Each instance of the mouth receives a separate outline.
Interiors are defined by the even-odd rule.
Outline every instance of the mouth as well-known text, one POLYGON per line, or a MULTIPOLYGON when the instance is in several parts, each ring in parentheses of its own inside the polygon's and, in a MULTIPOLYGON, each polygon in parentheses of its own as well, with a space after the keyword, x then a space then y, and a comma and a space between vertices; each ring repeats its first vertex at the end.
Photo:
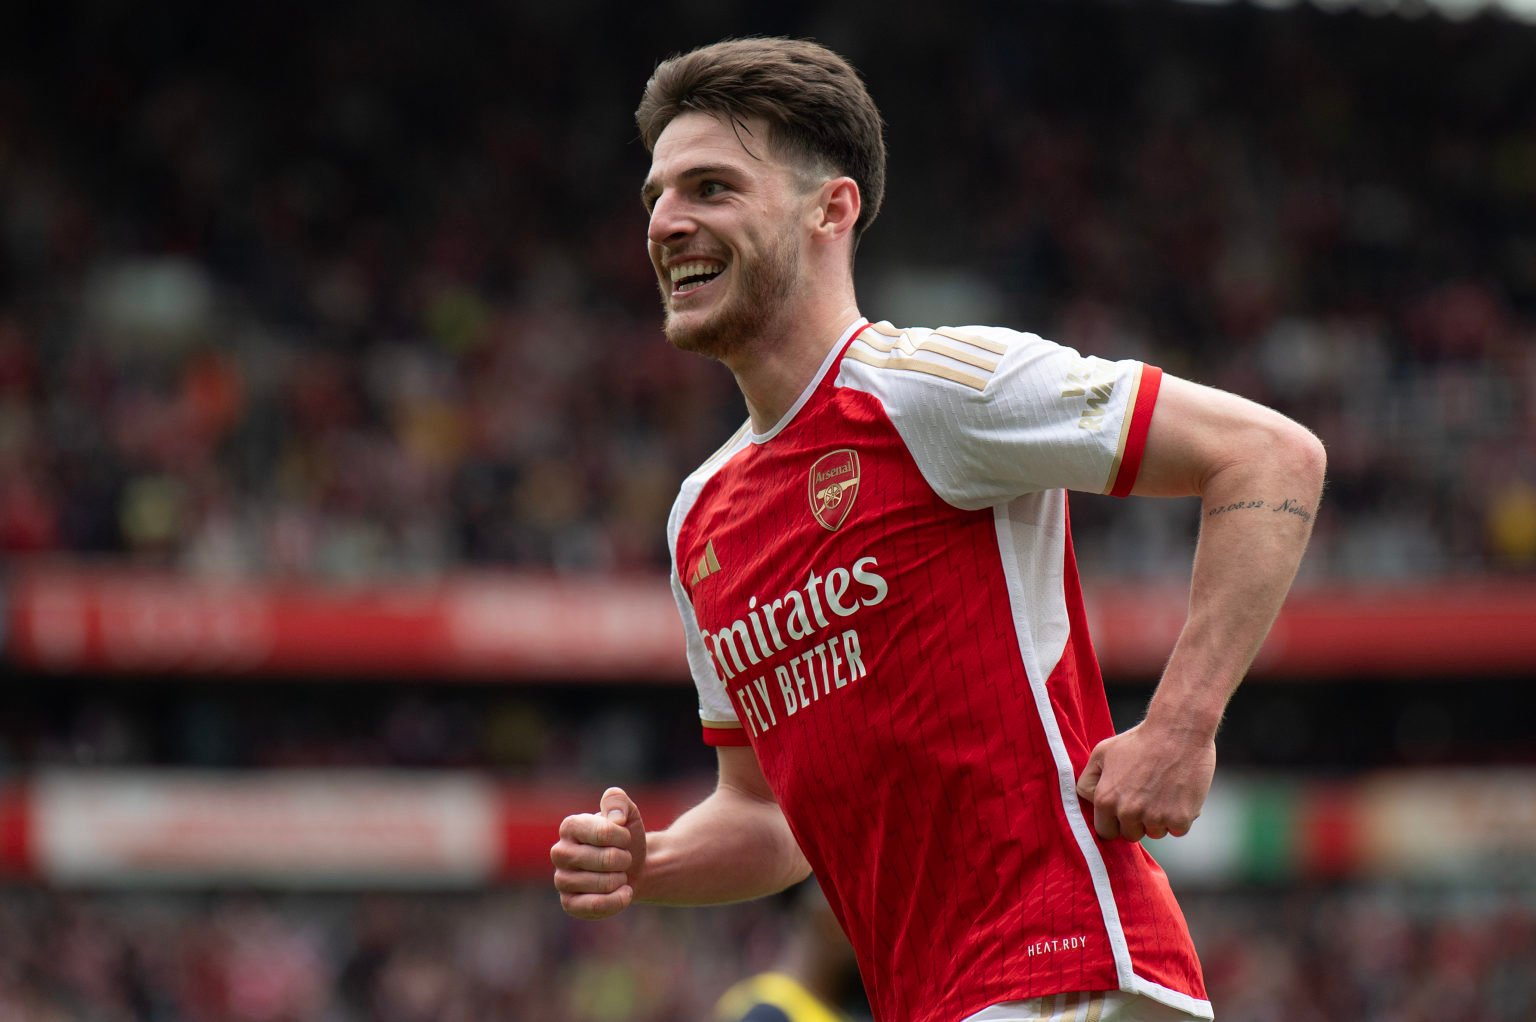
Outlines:
POLYGON ((672 286, 672 295, 673 299, 691 295, 706 287, 725 272, 726 264, 718 260, 700 259, 676 263, 669 267, 667 272, 672 286))

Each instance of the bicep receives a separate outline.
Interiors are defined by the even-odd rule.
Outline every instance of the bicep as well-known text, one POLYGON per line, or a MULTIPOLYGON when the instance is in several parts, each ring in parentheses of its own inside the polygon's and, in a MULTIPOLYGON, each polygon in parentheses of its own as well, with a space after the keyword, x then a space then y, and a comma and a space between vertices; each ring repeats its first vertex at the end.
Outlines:
POLYGON ((768 888, 774 891, 781 890, 806 878, 811 870, 763 773, 751 747, 719 747, 717 751, 720 773, 717 789, 711 800, 728 809, 738 832, 756 835, 751 839, 756 849, 769 856, 772 865, 766 874, 774 877, 768 888))
POLYGON ((1154 409, 1140 466, 1132 495, 1174 497, 1204 494, 1210 479, 1231 466, 1266 459, 1278 446, 1307 431, 1279 413, 1240 396, 1164 374, 1154 409))

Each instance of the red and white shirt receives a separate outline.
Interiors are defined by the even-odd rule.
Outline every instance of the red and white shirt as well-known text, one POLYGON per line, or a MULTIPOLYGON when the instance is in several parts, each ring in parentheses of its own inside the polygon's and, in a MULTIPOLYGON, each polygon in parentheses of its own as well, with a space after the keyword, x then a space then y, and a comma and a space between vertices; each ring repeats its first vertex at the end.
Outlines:
POLYGON ((1033 335, 988 327, 905 329, 861 322, 850 326, 786 416, 764 435, 744 428, 684 482, 669 523, 673 576, 707 743, 752 747, 798 841, 853 943, 876 1018, 888 1022, 953 1022, 992 1004, 1071 991, 1120 990, 1145 995, 1201 1018, 1212 1017, 1196 954, 1165 875, 1139 844, 1099 839, 1074 785, 1095 743, 1115 733, 1085 621, 1068 526, 1066 489, 1128 494, 1136 476, 1162 374, 1155 366, 1087 357, 1033 335))

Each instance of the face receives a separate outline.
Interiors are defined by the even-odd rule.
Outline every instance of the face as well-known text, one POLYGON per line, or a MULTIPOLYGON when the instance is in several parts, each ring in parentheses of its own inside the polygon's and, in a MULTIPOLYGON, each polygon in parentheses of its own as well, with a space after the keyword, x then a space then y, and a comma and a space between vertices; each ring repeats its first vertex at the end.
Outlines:
POLYGON ((750 120, 743 129, 711 115, 690 111, 672 120, 658 138, 642 196, 650 213, 648 248, 660 287, 667 337, 677 348, 724 360, 745 350, 793 313, 790 307, 802 278, 802 223, 808 199, 794 169, 768 151, 766 125, 750 120))

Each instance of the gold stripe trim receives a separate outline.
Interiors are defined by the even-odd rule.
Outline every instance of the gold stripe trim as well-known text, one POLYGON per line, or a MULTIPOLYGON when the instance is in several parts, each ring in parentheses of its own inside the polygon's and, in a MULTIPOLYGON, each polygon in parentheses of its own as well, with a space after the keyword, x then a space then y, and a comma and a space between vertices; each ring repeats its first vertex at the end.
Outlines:
POLYGON ((944 366, 912 358, 894 356, 880 357, 850 348, 845 357, 874 367, 917 372, 941 378, 970 387, 978 391, 985 390, 986 381, 979 377, 944 366))
POLYGON ((913 355, 920 351, 929 351, 990 373, 997 371, 998 362, 961 351, 933 340, 927 340, 919 344, 914 345, 907 334, 902 334, 890 342, 883 342, 872 338, 862 337, 858 341, 882 353, 890 353, 897 349, 908 355, 913 355))
POLYGON ((1008 349, 1006 344, 986 338, 972 335, 963 334, 948 328, 936 328, 933 332, 952 340, 959 341, 998 355, 1005 355, 1008 349))
POLYGON ((701 718, 701 723, 703 727, 712 729, 729 730, 738 730, 742 729, 742 725, 740 721, 714 721, 701 718))
POLYGON ((1085 1018, 1085 1022, 1100 1022, 1102 1012, 1104 995, 1100 992, 1094 992, 1089 995, 1088 1009, 1085 1018))
POLYGON ((983 370, 990 374, 996 371, 998 363, 992 360, 972 355, 933 341, 928 341, 918 346, 922 350, 928 350, 983 370))
POLYGON ((856 342, 864 344, 882 353, 889 353, 898 349, 909 355, 915 353, 917 349, 905 334, 899 334, 894 337, 892 341, 885 342, 872 338, 862 337, 856 342))
POLYGON ((881 321, 871 325, 872 329, 881 334, 891 337, 902 337, 904 333, 888 321, 881 321))
POLYGON ((867 337, 859 338, 859 344, 866 344, 884 355, 899 350, 907 355, 914 355, 918 352, 931 352, 989 373, 997 372, 997 363, 989 358, 985 358, 933 341, 925 341, 921 344, 913 344, 904 333, 900 339, 886 343, 867 337))
POLYGON ((705 555, 705 562, 711 574, 720 570, 720 565, 716 555, 712 540, 706 544, 705 555))
POLYGON ((1145 370, 1145 364, 1139 368, 1131 387, 1125 408, 1117 449, 1109 471, 1108 480, 1102 493, 1107 494, 1112 493, 1121 468, 1127 444, 1143 374, 1145 370))

